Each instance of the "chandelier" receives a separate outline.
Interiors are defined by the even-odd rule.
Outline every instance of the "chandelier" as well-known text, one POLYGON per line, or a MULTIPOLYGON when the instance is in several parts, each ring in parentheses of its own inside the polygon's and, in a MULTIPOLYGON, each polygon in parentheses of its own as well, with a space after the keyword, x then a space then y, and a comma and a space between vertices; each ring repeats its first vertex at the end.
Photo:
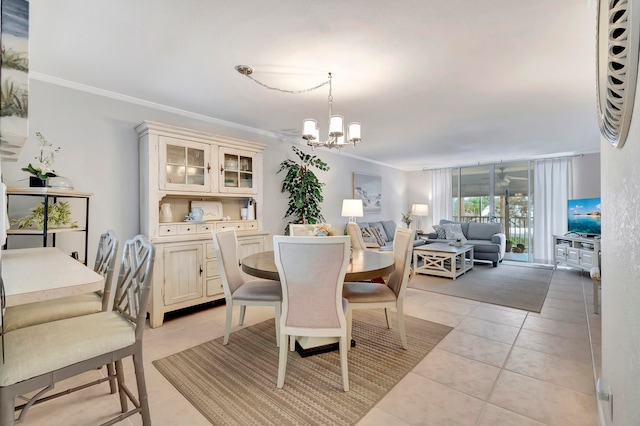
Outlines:
POLYGON ((347 144, 351 144, 355 147, 356 143, 361 140, 361 124, 356 122, 349 123, 347 126, 347 135, 345 139, 343 115, 332 115, 332 108, 333 101, 332 92, 332 74, 328 73, 328 79, 329 89, 328 102, 329 122, 328 139, 325 141, 319 141, 319 131, 316 119, 305 119, 303 123, 302 138, 307 141, 308 145, 314 148, 318 146, 323 147, 340 149, 347 144))
POLYGON ((316 119, 304 119, 302 129, 302 138, 313 148, 318 147, 335 148, 339 151, 343 147, 350 144, 355 147, 356 143, 361 142, 361 124, 357 122, 352 122, 347 125, 347 132, 345 136, 344 127, 344 118, 340 115, 333 115, 332 110, 333 99, 332 92, 332 72, 328 73, 328 80, 311 88, 297 91, 287 90, 269 86, 252 77, 253 69, 245 65, 239 65, 234 68, 239 72, 265 88, 291 94, 304 93, 317 89, 325 85, 329 84, 328 106, 329 116, 328 125, 329 123, 328 137, 326 141, 319 141, 319 131, 316 119))

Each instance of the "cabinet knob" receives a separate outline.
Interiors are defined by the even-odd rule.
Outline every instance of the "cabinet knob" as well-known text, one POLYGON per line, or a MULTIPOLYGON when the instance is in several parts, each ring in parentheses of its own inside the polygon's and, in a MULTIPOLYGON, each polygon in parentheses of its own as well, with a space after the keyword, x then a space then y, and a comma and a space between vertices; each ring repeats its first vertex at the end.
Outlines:
POLYGON ((202 266, 200 266, 199 271, 200 275, 202 275, 203 271, 202 266))

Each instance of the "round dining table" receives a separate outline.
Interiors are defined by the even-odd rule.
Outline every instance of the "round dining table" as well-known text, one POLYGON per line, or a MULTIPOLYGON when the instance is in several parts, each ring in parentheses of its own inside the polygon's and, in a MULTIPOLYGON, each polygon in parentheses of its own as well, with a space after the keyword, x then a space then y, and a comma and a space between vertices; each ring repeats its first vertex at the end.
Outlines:
MULTIPOLYGON (((351 282, 367 280, 388 275, 394 270, 395 266, 392 252, 386 253, 375 252, 364 250, 353 250, 346 274, 345 278, 345 282, 351 282)), ((242 259, 242 271, 248 274, 260 278, 274 280, 279 280, 278 272, 275 263, 273 251, 266 251, 257 253, 247 256, 242 259)))

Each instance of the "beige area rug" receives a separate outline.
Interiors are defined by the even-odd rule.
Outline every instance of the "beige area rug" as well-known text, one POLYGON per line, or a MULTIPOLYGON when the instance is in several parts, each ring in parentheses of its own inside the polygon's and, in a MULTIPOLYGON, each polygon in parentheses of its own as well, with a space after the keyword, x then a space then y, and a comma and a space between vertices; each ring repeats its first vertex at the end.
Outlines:
POLYGON ((418 289, 443 294, 539 313, 543 305, 554 270, 541 267, 515 266, 500 263, 495 269, 491 264, 476 263, 472 270, 454 280, 447 278, 415 274, 409 284, 410 288, 418 289))
POLYGON ((348 355, 350 392, 343 392, 338 351, 302 358, 295 352, 289 352, 284 389, 276 388, 278 364, 278 349, 275 345, 274 319, 232 333, 227 346, 222 346, 222 337, 153 362, 154 366, 213 424, 218 425, 354 425, 441 340, 451 331, 450 327, 411 317, 404 316, 409 350, 402 349, 395 321, 391 330, 387 329, 383 309, 355 311, 353 322, 353 339, 357 342, 348 355))

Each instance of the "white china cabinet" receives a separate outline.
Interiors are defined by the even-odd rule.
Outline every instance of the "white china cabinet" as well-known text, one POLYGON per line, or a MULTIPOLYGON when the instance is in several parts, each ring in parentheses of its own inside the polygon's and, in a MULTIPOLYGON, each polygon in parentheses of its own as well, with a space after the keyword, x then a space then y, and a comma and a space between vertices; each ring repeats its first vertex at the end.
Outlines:
POLYGON ((225 298, 210 231, 235 227, 238 237, 238 255, 240 259, 247 255, 268 249, 268 234, 262 231, 262 155, 265 145, 153 122, 146 121, 137 126, 140 154, 140 231, 150 238, 156 249, 153 277, 153 287, 148 309, 151 327, 155 328, 162 325, 165 313, 225 298), (204 210, 203 221, 187 221, 191 208, 197 206, 204 210), (250 217, 256 220, 241 220, 241 208, 254 208, 250 217), (168 209, 173 220, 165 223, 168 209))

